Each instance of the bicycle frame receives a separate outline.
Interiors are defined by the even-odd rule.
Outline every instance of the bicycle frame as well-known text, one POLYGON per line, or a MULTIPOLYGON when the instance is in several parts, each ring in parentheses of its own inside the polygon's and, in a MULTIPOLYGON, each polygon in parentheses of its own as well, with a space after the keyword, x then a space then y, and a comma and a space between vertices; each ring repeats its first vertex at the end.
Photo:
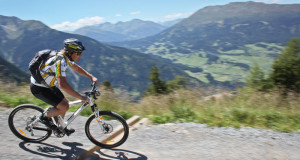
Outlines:
MULTIPOLYGON (((66 121, 59 115, 60 116, 56 116, 59 120, 60 121, 60 125, 58 126, 59 130, 63 131, 81 112, 87 107, 89 103, 85 103, 79 108, 69 117, 67 121, 66 121)), ((93 112, 95 111, 94 109, 96 105, 92 100, 92 97, 88 97, 90 101, 90 105, 92 108, 93 112)), ((37 117, 37 119, 32 122, 32 123, 27 126, 29 127, 28 129, 32 131, 33 125, 39 121, 39 120, 37 117)), ((75 100, 77 101, 73 101, 69 102, 69 105, 72 105, 82 103, 82 101, 80 100, 75 100)), ((97 107, 97 111, 99 112, 100 111, 97 107)), ((99 114, 96 115, 98 115, 97 119, 99 116, 99 114)), ((33 135, 33 132, 30 133, 33 135)), ((97 121, 99 122, 98 118, 97 121)), ((53 117, 54 119, 56 118, 54 117, 53 117)), ((40 115, 37 116, 39 117, 40 115)), ((102 126, 101 124, 100 126, 102 126)), ((56 122, 57 124, 57 121, 56 122)))
MULTIPOLYGON (((80 105, 82 106, 78 108, 67 120, 66 122, 59 114, 57 117, 58 118, 60 122, 59 129, 62 130, 65 128, 78 116, 88 105, 87 103, 82 104, 84 105, 80 105)), ((83 101, 79 100, 77 101, 73 101, 69 103, 70 105, 75 104, 81 103, 83 101)), ((94 102, 89 102, 92 103, 94 102)), ((92 105, 94 105, 93 103, 92 105)))
MULTIPOLYGON (((81 105, 66 121, 59 115, 55 117, 53 117, 57 124, 60 131, 64 132, 64 130, 87 106, 91 106, 91 108, 101 129, 104 131, 103 123, 103 119, 102 116, 99 115, 100 109, 98 109, 96 103, 95 105, 94 101, 96 98, 96 96, 100 96, 100 93, 97 89, 95 82, 91 85, 93 86, 91 90, 90 91, 85 93, 87 97, 89 100, 89 102, 87 102, 81 105), (58 126, 57 119, 61 122, 60 123, 58 126), (98 110, 95 110, 96 109, 98 110)), ((36 119, 28 125, 28 130, 32 130, 33 127, 35 123, 36 123, 40 120, 38 118, 36 119)), ((75 104, 82 103, 82 101, 80 100, 75 100, 77 101, 73 101, 69 102, 69 105, 73 105, 75 104)), ((42 115, 38 115, 38 117, 40 116, 42 115)), ((33 134, 33 133, 34 132, 30 133, 33 134)))
MULTIPOLYGON (((60 115, 56 117, 58 118, 60 122, 59 129, 62 130, 66 128, 82 111, 88 106, 91 106, 91 108, 95 115, 98 122, 102 123, 102 119, 99 115, 100 109, 98 109, 96 104, 93 101, 93 96, 88 96, 89 102, 88 104, 87 102, 81 105, 67 120, 66 122, 60 115), (97 108, 97 113, 96 115, 95 108, 97 108)), ((73 101, 69 102, 69 105, 73 105, 75 104, 82 103, 81 99, 76 101, 73 101)), ((93 86, 94 86, 91 91, 92 91, 96 88, 94 84, 93 86)), ((103 126, 101 125, 100 125, 101 127, 103 126)))

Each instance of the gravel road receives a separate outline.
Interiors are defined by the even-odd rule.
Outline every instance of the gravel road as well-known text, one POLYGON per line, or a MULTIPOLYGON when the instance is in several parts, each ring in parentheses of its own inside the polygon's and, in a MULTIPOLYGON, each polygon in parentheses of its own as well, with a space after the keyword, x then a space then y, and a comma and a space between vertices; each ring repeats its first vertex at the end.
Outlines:
MULTIPOLYGON (((106 160, 110 159, 135 160, 182 160, 215 159, 219 160, 232 159, 244 160, 251 159, 280 159, 300 160, 300 134, 292 134, 276 132, 271 130, 247 128, 236 129, 228 127, 216 128, 210 128, 203 124, 187 123, 171 123, 161 125, 141 125, 137 127, 131 127, 131 131, 128 139, 121 147, 111 150, 101 149, 88 158, 90 160, 106 160)), ((69 137, 57 138, 52 136, 42 143, 27 143, 23 142, 12 134, 8 126, 7 120, 11 109, 4 108, 2 107, 0 111, 0 120, 1 124, 0 133, 1 139, 0 150, 1 160, 20 159, 74 159, 94 146, 86 137, 84 131, 84 125, 87 118, 83 117, 79 117, 70 125, 77 131, 69 137)))

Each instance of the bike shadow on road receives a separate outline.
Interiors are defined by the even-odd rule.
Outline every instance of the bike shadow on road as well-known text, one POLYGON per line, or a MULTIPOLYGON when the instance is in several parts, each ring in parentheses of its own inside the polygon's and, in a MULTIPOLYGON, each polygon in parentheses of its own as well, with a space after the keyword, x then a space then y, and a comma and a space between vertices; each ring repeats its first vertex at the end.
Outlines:
POLYGON ((131 151, 122 149, 101 149, 95 152, 99 153, 101 158, 97 159, 93 159, 92 157, 92 160, 109 160, 113 159, 124 160, 147 160, 148 158, 144 155, 143 154, 131 151))
MULTIPOLYGON (((20 142, 22 143, 19 143, 19 147, 28 152, 32 153, 36 155, 42 156, 46 158, 50 158, 68 160, 73 160, 77 158, 77 156, 85 152, 86 152, 86 150, 79 147, 82 146, 83 146, 83 144, 75 142, 65 142, 61 143, 65 146, 60 147, 52 144, 44 143, 20 142)), ((94 154, 90 157, 93 158, 93 159, 99 157, 98 155, 94 154)))
MULTIPOLYGON (((28 152, 32 153, 36 155, 42 156, 46 158, 60 159, 67 160, 74 160, 84 153, 88 151, 79 147, 83 146, 83 144, 76 142, 65 142, 61 143, 65 146, 60 147, 52 144, 44 143, 20 142, 19 145, 20 148, 28 152)), ((126 160, 146 160, 148 159, 145 155, 135 152, 127 150, 121 149, 101 149, 97 151, 95 151, 99 154, 94 153, 87 159, 92 160, 109 160, 113 159, 126 160)))

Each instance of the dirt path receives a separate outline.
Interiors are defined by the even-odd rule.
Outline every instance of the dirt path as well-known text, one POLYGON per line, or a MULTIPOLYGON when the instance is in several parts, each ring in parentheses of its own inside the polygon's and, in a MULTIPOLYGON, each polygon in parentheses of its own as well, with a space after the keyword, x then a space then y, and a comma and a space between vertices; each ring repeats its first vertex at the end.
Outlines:
MULTIPOLYGON (((300 135, 283 133, 267 130, 248 128, 235 129, 227 127, 225 128, 210 128, 203 124, 187 123, 172 123, 161 125, 143 125, 133 129, 128 139, 123 145, 116 149, 109 150, 101 149, 88 158, 93 160, 124 159, 147 160, 145 159, 156 160, 187 160, 210 159, 247 159, 288 159, 295 160, 300 159, 300 135)), ((6 109, 0 108, 0 123, 2 124, 0 130, 1 141, 0 146, 0 154, 2 160, 19 159, 74 159, 79 155, 90 149, 93 145, 86 137, 84 131, 85 117, 78 117, 70 126, 76 129, 75 133, 69 137, 59 138, 51 137, 42 143, 27 143, 23 142, 13 135, 8 127, 7 119, 11 109, 6 109)))

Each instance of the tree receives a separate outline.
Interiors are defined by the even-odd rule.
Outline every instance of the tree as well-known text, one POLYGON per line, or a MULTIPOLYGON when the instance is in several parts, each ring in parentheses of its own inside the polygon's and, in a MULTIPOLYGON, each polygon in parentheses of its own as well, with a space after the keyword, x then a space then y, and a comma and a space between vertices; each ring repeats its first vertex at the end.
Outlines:
POLYGON ((246 78, 246 83, 249 87, 254 88, 259 88, 259 87, 264 79, 264 73, 261 69, 257 63, 254 63, 253 67, 250 69, 249 74, 246 78))
POLYGON ((164 94, 168 93, 166 84, 165 83, 165 82, 160 79, 160 73, 157 67, 155 66, 154 65, 151 69, 149 79, 151 82, 151 86, 147 88, 147 90, 150 94, 155 95, 160 94, 164 94))
POLYGON ((104 90, 112 91, 113 93, 113 88, 110 82, 108 81, 104 81, 101 83, 101 87, 102 86, 104 90))
POLYGON ((170 91, 182 88, 186 88, 190 83, 186 77, 182 76, 176 76, 174 80, 165 82, 167 83, 167 87, 169 91, 170 91))
POLYGON ((115 98, 115 95, 114 90, 110 82, 108 81, 103 81, 101 84, 101 91, 102 95, 101 97, 105 99, 109 99, 111 100, 115 98))
POLYGON ((300 92, 300 39, 296 38, 289 41, 287 46, 285 48, 281 53, 281 55, 277 57, 272 67, 273 71, 270 75, 270 79, 272 80, 275 85, 282 87, 286 90, 292 90, 298 92, 300 92))

